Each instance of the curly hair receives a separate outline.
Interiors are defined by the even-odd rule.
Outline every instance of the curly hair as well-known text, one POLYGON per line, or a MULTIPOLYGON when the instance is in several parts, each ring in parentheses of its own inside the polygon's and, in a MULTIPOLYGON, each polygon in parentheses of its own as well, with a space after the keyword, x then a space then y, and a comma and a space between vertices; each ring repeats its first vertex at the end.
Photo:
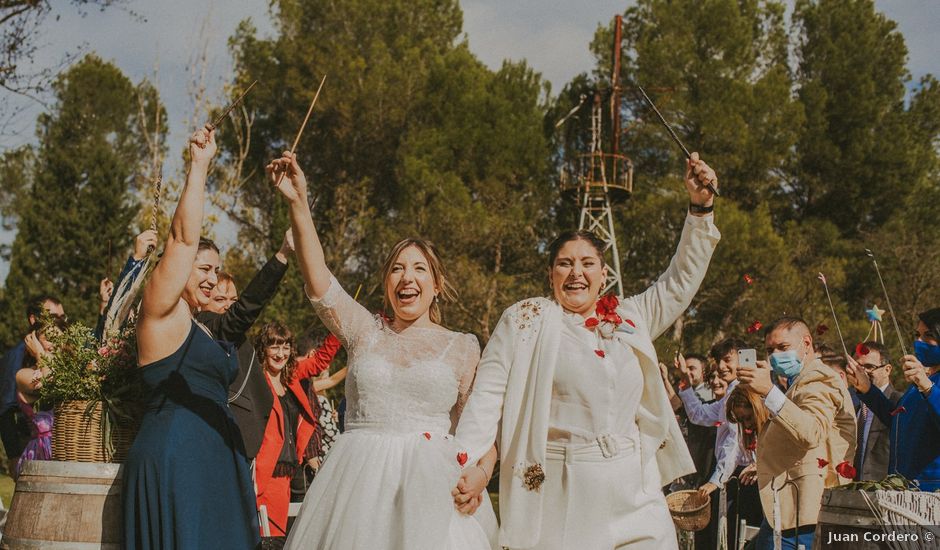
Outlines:
POLYGON ((290 355, 283 369, 281 370, 280 377, 282 384, 286 387, 292 382, 297 364, 293 333, 285 324, 279 321, 273 321, 264 325, 255 341, 255 348, 258 355, 262 357, 262 365, 267 356, 265 351, 269 346, 278 345, 286 343, 290 345, 291 350, 290 355))

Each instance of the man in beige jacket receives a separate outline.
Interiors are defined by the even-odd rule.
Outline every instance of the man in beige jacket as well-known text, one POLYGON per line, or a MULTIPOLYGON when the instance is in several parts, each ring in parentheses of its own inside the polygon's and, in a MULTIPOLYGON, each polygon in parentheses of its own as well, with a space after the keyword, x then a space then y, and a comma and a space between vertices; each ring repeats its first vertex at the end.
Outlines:
POLYGON ((757 368, 739 368, 738 375, 742 386, 748 387, 762 396, 771 418, 758 439, 756 456, 758 482, 765 521, 758 536, 757 549, 762 550, 778 547, 795 550, 799 544, 811 549, 824 489, 847 483, 852 479, 851 467, 856 445, 856 428, 853 404, 845 384, 838 375, 815 357, 811 332, 804 320, 786 317, 775 321, 765 332, 765 343, 770 363, 759 362, 757 368), (772 383, 772 374, 788 380, 786 393, 772 383))

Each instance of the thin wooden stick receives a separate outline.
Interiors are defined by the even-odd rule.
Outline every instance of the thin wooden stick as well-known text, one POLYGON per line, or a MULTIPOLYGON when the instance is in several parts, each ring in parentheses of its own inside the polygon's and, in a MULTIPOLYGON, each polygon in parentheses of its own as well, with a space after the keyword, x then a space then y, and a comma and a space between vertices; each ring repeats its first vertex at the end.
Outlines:
MULTIPOLYGON (((290 150, 291 157, 293 157, 294 153, 303 133, 304 130, 319 96, 326 79, 326 75, 324 75, 313 99, 310 105, 300 128, 290 150)), ((286 169, 280 176, 275 186, 280 185, 286 173, 286 169)))
POLYGON ((818 276, 819 280, 823 283, 825 291, 830 308, 844 352, 846 356, 849 356, 845 342, 831 298, 827 281, 823 273, 819 272, 818 276))

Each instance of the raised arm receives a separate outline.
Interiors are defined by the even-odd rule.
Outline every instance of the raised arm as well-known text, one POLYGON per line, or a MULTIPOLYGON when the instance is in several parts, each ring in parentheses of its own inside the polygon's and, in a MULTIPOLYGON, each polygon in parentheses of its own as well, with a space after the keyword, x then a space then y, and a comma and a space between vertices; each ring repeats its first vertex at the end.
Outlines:
POLYGON ((273 160, 266 168, 270 181, 288 201, 292 228, 299 266, 305 282, 307 295, 314 299, 321 299, 330 287, 331 273, 326 264, 323 250, 312 218, 307 195, 307 182, 303 172, 298 165, 296 156, 286 151, 281 158, 273 160))
POLYGON ((315 392, 320 392, 325 391, 334 387, 344 380, 346 378, 348 371, 348 367, 344 367, 324 380, 315 380, 313 383, 315 392))
POLYGON ((667 269, 652 286, 642 293, 632 298, 647 324, 652 339, 657 338, 687 309, 705 276, 712 254, 720 238, 720 233, 714 224, 711 212, 714 198, 710 190, 703 186, 708 182, 717 186, 717 179, 713 170, 693 152, 692 159, 687 164, 685 182, 690 198, 690 208, 676 252, 667 269))
POLYGON ((328 370, 333 359, 341 346, 339 339, 334 335, 330 333, 319 348, 317 349, 312 357, 308 357, 300 361, 297 368, 297 378, 302 380, 318 375, 322 372, 328 370))
POLYGON ((197 254, 202 225, 206 181, 210 162, 216 151, 214 132, 205 128, 195 131, 189 141, 190 165, 185 185, 171 223, 170 230, 162 258, 154 270, 144 289, 138 331, 139 354, 142 365, 168 355, 184 340, 190 328, 182 322, 188 322, 190 314, 187 304, 180 299, 190 276, 197 254))

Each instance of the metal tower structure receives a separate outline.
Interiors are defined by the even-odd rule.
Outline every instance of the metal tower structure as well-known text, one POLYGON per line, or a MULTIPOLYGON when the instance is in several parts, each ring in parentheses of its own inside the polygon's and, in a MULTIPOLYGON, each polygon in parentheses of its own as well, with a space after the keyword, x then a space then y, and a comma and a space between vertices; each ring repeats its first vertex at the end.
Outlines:
POLYGON ((615 288, 618 295, 623 296, 620 258, 612 212, 612 204, 624 202, 631 196, 633 187, 633 164, 631 158, 619 153, 619 145, 621 129, 620 118, 620 63, 622 18, 619 14, 616 18, 613 51, 613 67, 610 92, 611 141, 609 153, 604 151, 602 94, 600 90, 595 91, 591 114, 591 144, 589 153, 583 153, 566 163, 561 175, 561 184, 563 195, 575 199, 580 206, 579 229, 590 230, 603 240, 611 256, 608 262, 608 276, 605 289, 615 288))

